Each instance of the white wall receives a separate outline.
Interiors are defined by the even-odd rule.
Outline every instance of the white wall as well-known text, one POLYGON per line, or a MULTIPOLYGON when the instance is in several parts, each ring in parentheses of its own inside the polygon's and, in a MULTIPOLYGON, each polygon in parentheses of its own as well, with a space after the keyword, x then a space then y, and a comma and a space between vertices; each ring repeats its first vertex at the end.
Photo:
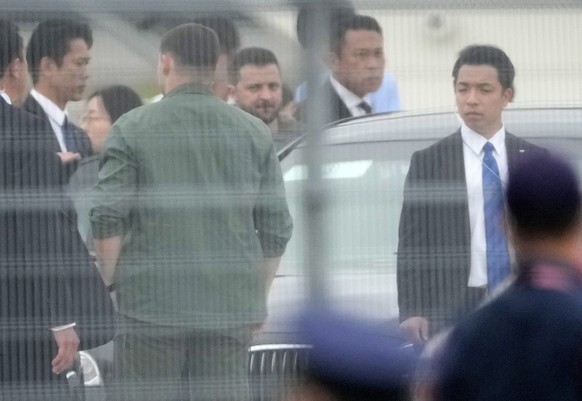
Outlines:
MULTIPOLYGON (((387 68, 395 74, 399 85, 403 107, 408 110, 454 108, 451 71, 459 50, 470 44, 494 44, 508 53, 516 68, 516 96, 514 104, 571 103, 582 103, 582 9, 549 9, 525 10, 477 10, 473 9, 433 11, 425 10, 359 10, 363 14, 376 17, 384 30, 387 61, 387 68), (429 29, 429 16, 439 15, 444 23, 440 29, 429 29)), ((256 14, 267 34, 260 31, 247 32, 245 43, 268 47, 277 54, 286 74, 286 79, 294 84, 301 81, 302 53, 297 45, 295 30, 295 12, 264 11, 256 14)))
POLYGON ((402 102, 406 109, 422 109, 446 107, 454 107, 451 72, 459 50, 472 43, 493 44, 503 49, 512 60, 516 69, 516 96, 514 104, 536 104, 548 102, 580 102, 582 98, 582 47, 580 41, 582 34, 582 10, 546 10, 451 10, 438 12, 445 24, 438 30, 430 30, 427 23, 430 12, 420 11, 361 12, 365 14, 376 15, 384 31, 389 68, 396 76, 400 87, 402 102))
MULTIPOLYGON (((494 44, 505 50, 513 61, 517 71, 515 104, 572 103, 582 104, 582 9, 546 9, 485 10, 465 9, 436 11, 422 10, 358 10, 363 14, 372 15, 378 19, 384 31, 388 69, 394 73, 399 85, 403 107, 408 110, 454 108, 451 71, 459 50, 468 44, 479 43, 494 44), (439 15, 445 24, 439 29, 429 29, 429 15, 439 15)), ((156 92, 155 63, 159 37, 150 33, 138 32, 128 26, 125 34, 123 23, 105 15, 94 16, 94 44, 92 54, 90 87, 87 94, 97 88, 116 83, 127 83, 147 96, 156 92)), ((249 13, 253 18, 250 24, 239 26, 243 46, 263 46, 275 51, 282 66, 284 79, 293 85, 302 82, 301 69, 305 62, 303 53, 298 44, 295 31, 296 13, 285 8, 267 9, 249 13)), ((34 23, 22 26, 23 35, 27 40, 34 23)), ((71 104, 73 110, 82 105, 71 104)))

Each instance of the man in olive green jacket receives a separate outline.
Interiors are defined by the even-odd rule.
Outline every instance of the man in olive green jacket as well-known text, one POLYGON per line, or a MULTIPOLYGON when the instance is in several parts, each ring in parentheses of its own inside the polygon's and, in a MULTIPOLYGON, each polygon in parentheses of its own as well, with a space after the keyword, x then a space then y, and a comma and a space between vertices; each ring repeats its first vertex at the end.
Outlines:
POLYGON ((102 272, 109 284, 117 285, 121 318, 120 335, 116 338, 114 374, 116 383, 114 397, 144 400, 177 399, 181 397, 181 376, 184 369, 189 371, 191 399, 245 399, 248 392, 246 377, 246 354, 253 332, 266 319, 266 295, 292 231, 281 172, 269 130, 261 121, 213 97, 210 90, 219 49, 215 33, 199 24, 186 24, 173 29, 162 37, 158 75, 164 97, 160 102, 144 106, 127 113, 113 126, 101 157, 101 167, 91 217, 96 250, 102 272))

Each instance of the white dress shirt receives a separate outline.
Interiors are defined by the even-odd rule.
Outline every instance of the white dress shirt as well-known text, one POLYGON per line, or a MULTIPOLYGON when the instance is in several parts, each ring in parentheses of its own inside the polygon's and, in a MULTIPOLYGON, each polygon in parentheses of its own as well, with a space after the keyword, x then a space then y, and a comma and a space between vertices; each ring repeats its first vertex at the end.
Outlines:
POLYGON ((67 150, 62 130, 62 126, 64 122, 67 115, 66 111, 61 110, 54 102, 43 95, 34 89, 31 89, 30 95, 37 101, 49 118, 50 123, 60 146, 62 152, 67 152, 67 150))
POLYGON ((346 88, 340 83, 332 76, 330 76, 330 81, 332 86, 340 98, 344 103, 352 115, 353 116, 363 116, 367 113, 358 105, 364 100, 368 105, 372 105, 367 95, 361 98, 346 88))
POLYGON ((485 287, 488 281, 487 276, 486 237, 485 230, 484 201, 482 185, 483 147, 489 141, 494 147, 493 155, 497 163, 503 188, 505 190, 507 185, 508 173, 507 151, 505 141, 505 130, 504 126, 488 140, 468 127, 463 123, 461 127, 465 173, 468 196, 468 204, 471 234, 471 262, 468 287, 485 287))
POLYGON ((2 97, 10 106, 12 103, 10 97, 8 96, 4 90, 0 90, 0 97, 2 97))

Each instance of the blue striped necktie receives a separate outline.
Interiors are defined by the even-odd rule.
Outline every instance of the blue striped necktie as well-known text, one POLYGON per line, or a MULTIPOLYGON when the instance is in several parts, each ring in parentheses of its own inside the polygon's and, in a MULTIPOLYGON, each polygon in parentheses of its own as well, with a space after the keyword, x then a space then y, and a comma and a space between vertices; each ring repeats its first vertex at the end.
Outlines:
POLYGON ((510 274, 510 262, 507 241, 505 233, 503 217, 504 213, 503 190, 501 180, 497 163, 493 155, 493 146, 489 141, 483 146, 484 156, 482 166, 482 181, 484 201, 484 209, 486 240, 487 272, 488 276, 488 286, 489 290, 493 289, 504 279, 510 274))

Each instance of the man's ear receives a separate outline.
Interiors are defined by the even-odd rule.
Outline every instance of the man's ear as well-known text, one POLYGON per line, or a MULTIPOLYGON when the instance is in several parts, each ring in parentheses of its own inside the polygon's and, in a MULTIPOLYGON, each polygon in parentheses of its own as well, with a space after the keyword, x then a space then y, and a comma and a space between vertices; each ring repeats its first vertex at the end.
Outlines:
POLYGON ((228 95, 232 100, 236 102, 237 100, 237 93, 236 86, 231 84, 230 83, 227 87, 228 91, 228 95))
POLYGON ((172 57, 170 55, 166 54, 162 54, 161 57, 161 67, 163 75, 166 76, 174 69, 174 61, 172 57))
POLYGON ((56 63, 52 58, 46 56, 41 58, 39 65, 39 76, 50 76, 54 70, 58 68, 57 64, 56 63))
POLYGON ((22 75, 23 64, 19 58, 14 58, 8 65, 8 66, 7 70, 10 77, 15 78, 20 78, 22 75))
POLYGON ((514 93, 513 89, 511 88, 506 88, 504 91, 504 97, 506 100, 505 106, 506 105, 513 101, 514 93))

